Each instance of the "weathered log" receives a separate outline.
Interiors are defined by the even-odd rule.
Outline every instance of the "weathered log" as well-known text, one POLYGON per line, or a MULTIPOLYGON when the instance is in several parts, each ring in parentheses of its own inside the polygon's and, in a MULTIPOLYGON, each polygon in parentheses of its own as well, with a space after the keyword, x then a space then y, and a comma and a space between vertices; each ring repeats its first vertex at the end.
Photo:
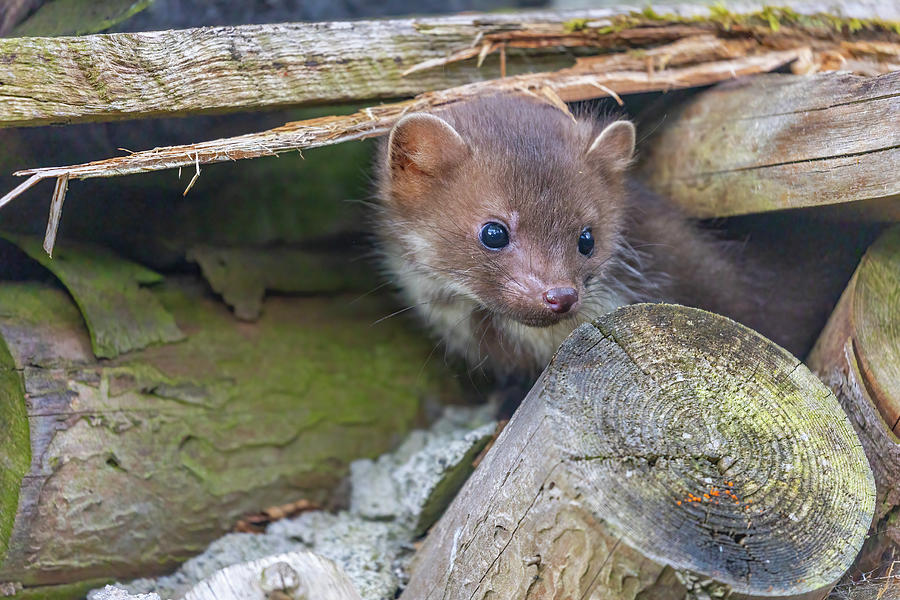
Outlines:
POLYGON ((427 361, 432 345, 395 319, 371 326, 395 309, 376 295, 356 300, 351 296, 269 298, 259 322, 242 324, 208 293, 201 282, 188 279, 162 282, 149 289, 188 337, 183 341, 150 347, 108 360, 95 359, 82 315, 63 290, 38 282, 5 282, 0 288, 0 335, 10 353, 0 368, 0 416, 4 454, 0 467, 0 534, 8 550, 0 568, 0 582, 22 585, 38 594, 46 586, 106 577, 146 575, 173 567, 232 526, 238 516, 301 497, 323 502, 347 470, 348 461, 382 452, 413 423, 423 396, 447 397, 459 390, 442 368, 427 361), (22 467, 32 457, 24 478, 22 467))
POLYGON ((809 367, 833 389, 856 430, 871 464, 877 488, 875 522, 872 538, 867 544, 868 564, 861 567, 864 571, 884 566, 882 556, 893 550, 900 558, 900 442, 898 438, 900 419, 900 227, 895 226, 887 231, 869 248, 808 359, 809 367))
POLYGON ((404 599, 647 598, 719 597, 731 591, 733 597, 823 598, 852 563, 871 521, 874 504, 873 478, 858 440, 834 396, 801 363, 763 337, 723 317, 693 309, 659 304, 628 306, 574 331, 419 551, 404 599))
MULTIPOLYGON (((900 72, 870 78, 844 73, 825 74, 801 78, 778 73, 724 84, 698 95, 677 109, 667 108, 663 124, 642 146, 641 173, 652 187, 681 204, 688 213, 698 217, 718 217, 792 208, 864 201, 882 201, 900 196, 900 180, 895 176, 900 157, 900 72)), ((900 219, 900 209, 896 201, 877 210, 873 217, 900 219)))
POLYGON ((859 2, 849 5, 841 15, 824 14, 832 7, 788 0, 782 4, 790 9, 764 9, 762 3, 751 3, 742 14, 711 12, 703 5, 665 6, 639 13, 615 8, 564 12, 539 12, 346 22, 276 24, 88 36, 80 38, 17 38, 0 40, 2 90, 0 94, 0 125, 29 125, 144 116, 195 114, 205 112, 407 96, 506 74, 556 68, 572 63, 567 47, 615 48, 651 46, 709 32, 744 36, 772 49, 809 47, 841 53, 840 39, 894 43, 900 41, 900 33, 888 19, 900 19, 900 10, 891 3, 859 2), (474 59, 502 47, 505 51, 485 69, 453 65, 440 69, 410 69, 416 65, 445 64, 448 56, 474 59))

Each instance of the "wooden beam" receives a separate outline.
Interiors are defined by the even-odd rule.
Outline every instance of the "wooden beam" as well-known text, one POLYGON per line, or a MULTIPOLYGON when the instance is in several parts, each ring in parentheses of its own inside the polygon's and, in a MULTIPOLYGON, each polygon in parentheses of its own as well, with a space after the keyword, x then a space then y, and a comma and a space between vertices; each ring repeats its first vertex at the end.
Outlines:
MULTIPOLYGON (((900 156, 900 71, 874 77, 862 77, 846 73, 832 73, 803 78, 778 73, 719 86, 696 96, 680 108, 666 112, 664 124, 643 144, 641 173, 653 188, 679 203, 690 214, 699 217, 719 217, 793 208, 900 198, 900 178, 896 177, 900 156)), ((900 208, 882 203, 875 217, 900 219, 900 208)))
POLYGON ((0 39, 0 127, 158 116, 169 116, 406 96, 499 76, 502 61, 510 74, 558 68, 572 64, 572 54, 565 47, 592 47, 593 51, 654 46, 692 35, 715 33, 751 38, 771 50, 811 45, 835 48, 844 40, 890 43, 900 41, 900 27, 889 21, 871 19, 883 13, 895 19, 900 10, 886 11, 871 2, 854 3, 843 17, 819 14, 825 6, 788 0, 791 11, 775 12, 771 9, 737 15, 696 5, 664 6, 638 13, 616 9, 457 16, 411 19, 258 25, 72 37, 0 39), (483 68, 475 67, 487 53, 504 48, 505 61, 494 60, 483 68))

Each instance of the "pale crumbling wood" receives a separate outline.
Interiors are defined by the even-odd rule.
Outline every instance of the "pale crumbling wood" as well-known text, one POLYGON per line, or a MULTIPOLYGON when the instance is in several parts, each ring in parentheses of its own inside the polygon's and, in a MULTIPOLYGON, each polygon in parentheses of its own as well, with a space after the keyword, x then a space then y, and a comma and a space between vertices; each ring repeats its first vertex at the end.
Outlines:
POLYGON ((332 561, 310 552, 294 551, 224 568, 195 586, 184 596, 183 600, 267 600, 272 598, 330 600, 361 600, 360 595, 342 569, 332 561))
POLYGON ((681 205, 691 216, 718 217, 792 208, 861 202, 881 203, 871 216, 878 219, 900 219, 900 189, 897 167, 900 161, 900 71, 874 77, 863 77, 847 73, 821 74, 807 78, 776 73, 725 84, 699 94, 678 109, 668 110, 664 122, 642 146, 641 174, 652 187, 681 205))
MULTIPOLYGON (((871 464, 878 492, 872 539, 867 544, 867 552, 877 564, 892 549, 900 559, 900 439, 900 294, 900 227, 894 226, 883 234, 866 253, 808 359, 808 364, 834 391, 854 425, 871 464)), ((864 569, 885 565, 867 565, 864 569)))
POLYGON ((757 334, 725 318, 695 309, 656 304, 627 306, 581 327, 567 340, 449 509, 424 541, 402 599, 419 600, 558 598, 652 599, 723 597, 823 598, 851 564, 870 524, 874 507, 874 482, 860 443, 835 398, 799 361, 757 334))
MULTIPOLYGON (((900 10, 879 8, 871 2, 852 4, 839 16, 825 5, 787 0, 783 9, 764 8, 762 3, 749 3, 733 14, 699 5, 662 6, 641 12, 615 8, 561 12, 537 12, 346 22, 276 24, 54 38, 17 38, 0 40, 0 126, 24 125, 200 113, 406 96, 495 77, 501 72, 497 60, 485 69, 449 64, 486 55, 503 48, 503 70, 511 73, 558 68, 572 61, 566 47, 588 47, 603 51, 644 48, 707 33, 753 40, 756 49, 781 50, 804 47, 844 57, 841 41, 900 43, 900 32, 893 21, 873 18, 880 14, 900 19, 900 10)), ((863 45, 855 50, 854 60, 874 64, 894 61, 881 50, 873 52, 863 45)))

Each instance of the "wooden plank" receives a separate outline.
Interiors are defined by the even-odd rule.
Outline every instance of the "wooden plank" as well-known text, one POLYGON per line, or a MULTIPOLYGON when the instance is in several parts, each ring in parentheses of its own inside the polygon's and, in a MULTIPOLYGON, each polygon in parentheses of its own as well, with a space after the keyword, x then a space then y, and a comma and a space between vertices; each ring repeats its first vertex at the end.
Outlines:
MULTIPOLYGON (((681 204, 690 214, 700 217, 719 217, 792 208, 899 198, 900 184, 896 169, 900 163, 900 71, 874 77, 862 77, 846 73, 822 74, 805 78, 775 74, 722 85, 695 97, 679 109, 666 115, 665 123, 643 146, 641 172, 653 188, 681 204)), ((880 211, 879 218, 887 216, 900 220, 900 206, 891 211, 880 211)))
POLYGON ((14 126, 154 116, 167 116, 405 96, 497 77, 504 61, 509 74, 552 69, 572 64, 572 54, 565 47, 616 49, 652 46, 693 35, 715 32, 730 36, 742 34, 773 50, 823 44, 838 53, 843 38, 888 43, 900 41, 895 23, 870 18, 881 15, 899 19, 900 11, 893 3, 858 2, 850 4, 843 16, 870 19, 862 21, 832 16, 808 17, 827 10, 826 6, 796 1, 785 2, 793 12, 760 11, 762 3, 749 3, 746 13, 735 15, 695 5, 664 6, 638 13, 612 8, 563 12, 536 12, 348 22, 296 23, 52 38, 0 39, 0 126, 14 126), (492 58, 484 68, 477 68, 485 54, 502 48, 505 61, 492 58), (461 57, 472 59, 465 63, 453 62, 461 57), (441 64, 443 68, 417 68, 424 66, 441 64))
MULTIPOLYGON (((614 13, 609 10, 570 13, 528 13, 520 15, 461 16, 427 19, 404 19, 351 22, 299 23, 206 28, 171 31, 51 38, 20 38, 0 40, 0 123, 7 126, 184 114, 392 97, 412 96, 430 89, 452 86, 499 76, 499 66, 493 62, 482 69, 456 67, 424 71, 404 78, 402 72, 422 60, 441 58, 485 34, 504 29, 543 26, 563 27, 570 18, 602 18, 614 13)), ((511 73, 556 68, 571 64, 572 58, 555 48, 545 48, 531 56, 509 53, 506 64, 511 73)))

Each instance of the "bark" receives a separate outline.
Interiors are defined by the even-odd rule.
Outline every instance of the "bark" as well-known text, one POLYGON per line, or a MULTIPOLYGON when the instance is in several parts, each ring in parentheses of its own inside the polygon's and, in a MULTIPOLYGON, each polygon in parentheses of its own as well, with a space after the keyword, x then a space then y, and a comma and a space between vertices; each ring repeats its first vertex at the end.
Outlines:
POLYGON ((878 492, 872 537, 867 544, 865 564, 860 566, 861 572, 884 567, 900 555, 900 443, 897 436, 900 417, 900 288, 900 228, 892 227, 866 253, 808 359, 808 364, 834 391, 854 425, 871 464, 878 492))
POLYGON ((5 282, 0 288, 0 335, 12 360, 0 361, 0 422, 14 423, 12 445, 1 431, 5 457, 0 464, 0 532, 9 548, 0 568, 0 582, 25 585, 25 593, 49 593, 51 584, 71 584, 95 578, 144 576, 171 568, 232 527, 239 516, 302 497, 322 503, 345 474, 350 460, 383 452, 412 425, 423 397, 450 399, 459 389, 439 363, 426 361, 433 346, 396 319, 373 323, 396 309, 376 296, 275 297, 267 300, 257 323, 239 322, 195 280, 169 279, 146 289, 175 319, 187 339, 101 360, 94 357, 82 314, 61 288, 33 281, 5 282))
MULTIPOLYGON (((900 37, 892 23, 872 18, 881 13, 897 19, 900 11, 890 4, 886 9, 870 2, 847 6, 850 18, 831 14, 825 5, 788 1, 785 9, 763 9, 757 4, 742 14, 717 12, 698 5, 673 6, 636 13, 615 8, 564 12, 536 12, 348 22, 271 24, 62 38, 20 38, 0 40, 0 62, 4 63, 0 108, 0 125, 12 126, 169 115, 410 96, 426 91, 497 77, 502 62, 511 73, 558 68, 572 62, 567 46, 606 49, 647 47, 709 32, 758 40, 753 46, 771 49, 809 47, 843 56, 840 40, 897 43, 900 37), (423 65, 443 65, 460 58, 473 58, 504 47, 503 61, 495 57, 486 70, 459 65, 438 69, 411 69, 423 65)), ((885 53, 856 50, 881 62, 885 53)))
POLYGON ((870 217, 900 219, 900 209, 895 201, 900 193, 900 180, 894 175, 900 160, 900 71, 876 77, 862 77, 846 73, 825 74, 800 78, 779 73, 718 86, 695 97, 676 110, 667 110, 664 123, 644 145, 641 173, 654 189, 678 202, 690 214, 699 217, 718 217, 802 207, 867 201, 878 204, 870 217))
POLYGON ((761 336, 723 317, 694 309, 657 304, 628 306, 578 329, 565 343, 420 550, 403 599, 558 598, 651 599, 721 597, 731 591, 733 597, 822 598, 852 563, 871 521, 874 504, 873 478, 858 440, 834 396, 797 360, 761 336))

